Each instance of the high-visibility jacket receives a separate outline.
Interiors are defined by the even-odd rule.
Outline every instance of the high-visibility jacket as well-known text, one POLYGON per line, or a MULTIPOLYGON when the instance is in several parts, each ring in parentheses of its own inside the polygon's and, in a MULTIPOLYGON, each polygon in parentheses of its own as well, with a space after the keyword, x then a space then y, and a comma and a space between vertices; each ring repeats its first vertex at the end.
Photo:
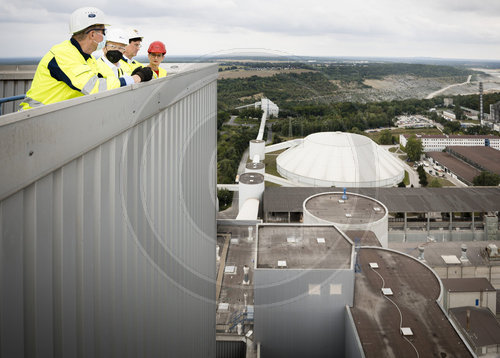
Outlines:
POLYGON ((167 75, 167 71, 164 69, 160 67, 159 68, 159 74, 157 74, 153 69, 153 79, 161 78, 162 77, 166 77, 167 75))
POLYGON ((50 51, 43 57, 38 66, 30 89, 27 92, 25 100, 20 105, 23 110, 57 102, 85 95, 97 93, 107 90, 121 87, 126 85, 126 81, 112 76, 106 77, 99 72, 95 58, 91 55, 84 53, 76 40, 72 39, 63 42, 52 47, 50 51))
POLYGON ((131 74, 135 69, 139 67, 143 67, 143 65, 139 62, 135 60, 131 60, 123 56, 123 57, 119 62, 121 67, 126 75, 131 75, 131 74))
POLYGON ((97 60, 97 66, 100 73, 106 78, 110 76, 114 76, 118 78, 119 78, 124 76, 124 72, 120 65, 120 63, 118 63, 118 67, 112 63, 103 55, 103 56, 98 59, 97 60))

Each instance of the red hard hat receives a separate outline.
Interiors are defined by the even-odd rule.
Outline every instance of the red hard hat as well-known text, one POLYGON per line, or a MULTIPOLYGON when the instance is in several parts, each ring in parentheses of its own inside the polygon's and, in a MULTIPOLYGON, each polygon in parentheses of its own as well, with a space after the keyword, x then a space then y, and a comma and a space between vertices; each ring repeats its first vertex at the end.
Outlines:
POLYGON ((160 41, 155 41, 151 43, 148 49, 148 53, 160 53, 164 54, 166 53, 166 49, 164 44, 160 41))

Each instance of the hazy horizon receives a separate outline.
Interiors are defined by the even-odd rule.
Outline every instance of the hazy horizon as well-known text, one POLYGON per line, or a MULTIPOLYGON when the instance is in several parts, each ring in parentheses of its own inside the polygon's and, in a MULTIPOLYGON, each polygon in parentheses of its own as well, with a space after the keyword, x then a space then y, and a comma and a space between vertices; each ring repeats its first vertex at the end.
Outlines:
MULTIPOLYGON (((144 0, 139 7, 136 2, 125 0, 118 3, 108 2, 99 5, 106 15, 108 24, 122 28, 131 26, 140 30, 144 36, 144 45, 139 54, 145 56, 148 44, 157 39, 165 42, 168 56, 189 56, 204 57, 225 56, 244 49, 289 57, 319 56, 347 58, 404 58, 473 59, 491 61, 500 61, 500 2, 493 0, 474 2, 467 0, 381 0, 375 2, 364 0, 352 0, 348 2, 330 2, 323 0, 313 0, 306 3, 294 0, 276 0, 272 2, 257 0, 251 3, 240 0, 188 0, 181 2, 165 3, 149 0, 144 0)), ((37 2, 22 0, 14 5, 4 0, 0 0, 0 31, 10 36, 0 51, 0 58, 41 57, 54 45, 69 38, 68 24, 70 15, 76 8, 89 5, 78 0, 42 0, 37 2)))

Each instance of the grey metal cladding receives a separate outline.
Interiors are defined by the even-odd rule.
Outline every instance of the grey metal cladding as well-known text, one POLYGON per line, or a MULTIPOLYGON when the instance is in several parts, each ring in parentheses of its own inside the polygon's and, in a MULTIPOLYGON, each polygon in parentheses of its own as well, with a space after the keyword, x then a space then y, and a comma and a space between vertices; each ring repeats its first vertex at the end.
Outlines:
POLYGON ((215 311, 216 165, 216 65, 198 64, 189 71, 145 84, 103 93, 29 111, 29 118, 23 113, 11 114, 10 124, 0 125, 0 138, 7 138, 18 129, 19 136, 31 136, 32 157, 20 155, 13 139, 11 152, 0 155, 2 170, 0 174, 0 303, 0 357, 215 357, 215 311), (14 166, 22 163, 22 171, 14 166))

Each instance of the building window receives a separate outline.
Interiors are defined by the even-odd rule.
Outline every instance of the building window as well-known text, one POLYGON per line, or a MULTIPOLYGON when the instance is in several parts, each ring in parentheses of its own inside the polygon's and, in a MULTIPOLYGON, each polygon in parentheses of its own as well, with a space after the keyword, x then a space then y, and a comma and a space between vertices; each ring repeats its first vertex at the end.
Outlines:
POLYGON ((309 295, 320 295, 321 293, 321 285, 319 284, 309 284, 309 295))

